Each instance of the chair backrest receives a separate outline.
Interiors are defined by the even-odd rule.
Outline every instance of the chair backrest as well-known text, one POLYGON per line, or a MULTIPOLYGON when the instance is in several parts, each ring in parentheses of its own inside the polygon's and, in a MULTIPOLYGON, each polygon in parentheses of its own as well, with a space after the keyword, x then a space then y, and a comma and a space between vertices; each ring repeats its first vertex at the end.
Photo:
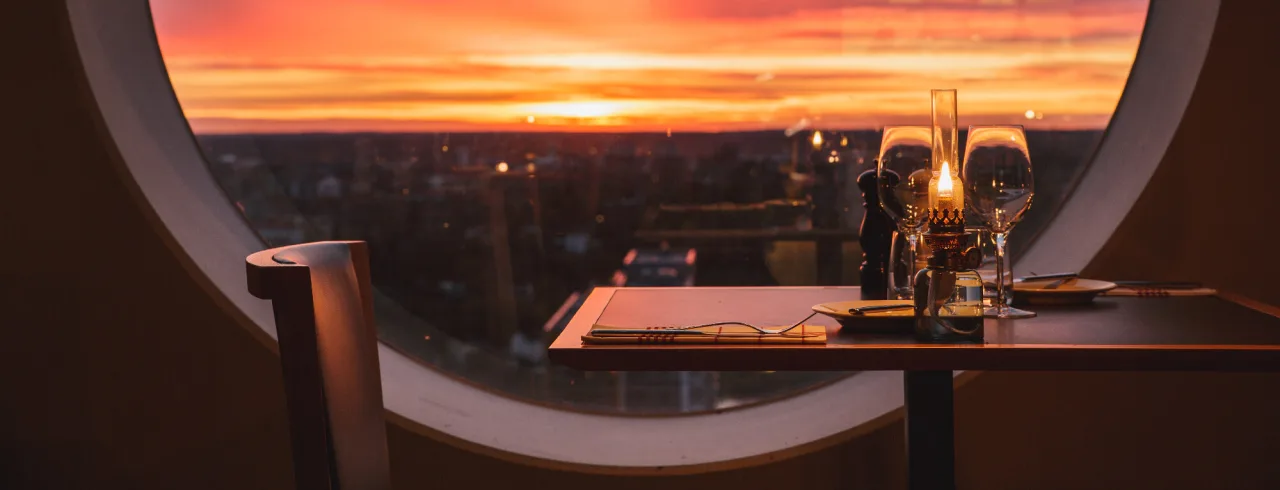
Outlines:
POLYGON ((367 247, 364 242, 315 242, 261 251, 247 257, 248 288, 252 295, 272 301, 290 420, 296 486, 302 490, 384 490, 390 488, 389 463, 370 280, 367 247))

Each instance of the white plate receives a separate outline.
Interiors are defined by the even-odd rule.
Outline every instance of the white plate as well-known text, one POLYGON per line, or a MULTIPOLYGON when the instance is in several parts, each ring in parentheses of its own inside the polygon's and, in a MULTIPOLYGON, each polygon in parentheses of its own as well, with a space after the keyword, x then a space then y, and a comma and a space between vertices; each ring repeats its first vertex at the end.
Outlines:
POLYGON ((1014 282, 1013 287, 1013 294, 1014 304, 1082 304, 1091 302, 1097 295, 1118 287, 1115 283, 1097 280, 1077 278, 1065 282, 1053 289, 1045 288, 1059 281, 1055 280, 1045 280, 1026 282, 1014 282))
POLYGON ((913 327, 914 309, 908 308, 879 311, 874 311, 856 315, 849 312, 851 308, 878 305, 909 305, 911 301, 895 300, 854 300, 820 304, 812 307, 815 312, 834 318, 841 326, 841 332, 852 333, 884 333, 901 334, 910 333, 913 327))
POLYGON ((839 320, 860 319, 896 318, 914 318, 914 308, 909 308, 868 312, 861 314, 851 314, 850 309, 858 307, 888 305, 911 305, 911 301, 897 300, 853 300, 827 303, 812 306, 812 310, 839 320))
POLYGON ((839 301, 830 303, 814 304, 813 310, 838 320, 849 320, 856 319, 860 320, 879 319, 908 319, 915 316, 914 308, 903 308, 897 310, 872 311, 856 314, 848 312, 854 308, 869 306, 882 306, 882 304, 905 304, 910 307, 912 302, 899 299, 855 299, 855 301, 839 301))

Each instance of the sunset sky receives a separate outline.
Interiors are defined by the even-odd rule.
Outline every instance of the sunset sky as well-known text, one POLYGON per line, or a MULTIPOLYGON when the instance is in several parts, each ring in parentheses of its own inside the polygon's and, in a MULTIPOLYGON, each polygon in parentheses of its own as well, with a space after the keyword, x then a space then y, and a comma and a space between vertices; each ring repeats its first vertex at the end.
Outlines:
POLYGON ((1106 124, 1120 96, 1137 48, 1148 3, 1143 0, 151 0, 159 41, 178 97, 196 133, 361 131, 719 131, 799 127, 854 129, 898 123, 928 123, 929 88, 959 88, 961 124, 1018 123, 1037 128, 1099 128, 1106 124))

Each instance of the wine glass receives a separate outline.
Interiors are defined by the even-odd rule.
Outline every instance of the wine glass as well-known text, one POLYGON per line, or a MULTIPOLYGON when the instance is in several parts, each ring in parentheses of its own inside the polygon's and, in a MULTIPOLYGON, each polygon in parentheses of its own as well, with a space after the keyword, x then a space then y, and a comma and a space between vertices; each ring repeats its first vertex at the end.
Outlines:
MULTIPOLYGON (((996 282, 997 278, 996 271, 997 254, 990 230, 975 216, 972 216, 972 212, 967 212, 965 218, 968 225, 964 231, 970 236, 969 245, 976 247, 980 250, 982 257, 981 263, 975 271, 980 275, 983 281, 983 294, 984 300, 989 301, 996 296, 996 282)), ((1005 288, 1011 287, 1011 275, 1005 275, 1005 288)), ((1003 261, 1002 267, 1009 271, 1009 261, 1007 255, 1003 261)))
POLYGON ((1032 169, 1023 126, 1010 125, 1005 126, 971 126, 969 130, 962 176, 966 194, 966 205, 990 231, 996 252, 996 295, 993 299, 993 306, 985 312, 986 316, 1000 318, 1030 318, 1036 313, 1009 307, 1006 286, 1009 271, 1005 270, 1006 242, 1008 233, 1020 220, 1031 204, 1034 193, 1032 169))
POLYGON ((897 229, 890 252, 889 295, 890 299, 908 299, 912 297, 911 281, 914 277, 922 230, 927 220, 929 202, 928 197, 928 186, 932 173, 930 160, 932 149, 931 127, 925 126, 889 126, 884 128, 877 165, 878 194, 881 207, 895 223, 897 229), (896 269, 899 263, 898 255, 905 252, 910 254, 907 263, 906 284, 898 284, 896 269), (899 235, 907 236, 907 251, 899 250, 899 235))

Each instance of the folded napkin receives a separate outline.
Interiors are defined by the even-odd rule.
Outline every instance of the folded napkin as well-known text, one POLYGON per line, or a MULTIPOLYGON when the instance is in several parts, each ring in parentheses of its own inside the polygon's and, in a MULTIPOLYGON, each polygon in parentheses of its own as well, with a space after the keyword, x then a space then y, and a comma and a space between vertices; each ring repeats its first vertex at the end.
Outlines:
MULTIPOLYGON (((824 326, 802 324, 786 332, 778 334, 762 334, 748 327, 739 325, 728 325, 686 330, 684 332, 697 331, 706 333, 674 333, 670 327, 618 327, 596 324, 582 339, 585 344, 825 344, 827 339, 826 330, 824 326)), ((779 329, 786 326, 762 327, 762 328, 779 329)))
POLYGON ((1101 294, 1105 296, 1130 296, 1153 297, 1208 296, 1212 296, 1217 294, 1217 290, 1210 288, 1169 288, 1147 287, 1132 287, 1120 286, 1101 294))

